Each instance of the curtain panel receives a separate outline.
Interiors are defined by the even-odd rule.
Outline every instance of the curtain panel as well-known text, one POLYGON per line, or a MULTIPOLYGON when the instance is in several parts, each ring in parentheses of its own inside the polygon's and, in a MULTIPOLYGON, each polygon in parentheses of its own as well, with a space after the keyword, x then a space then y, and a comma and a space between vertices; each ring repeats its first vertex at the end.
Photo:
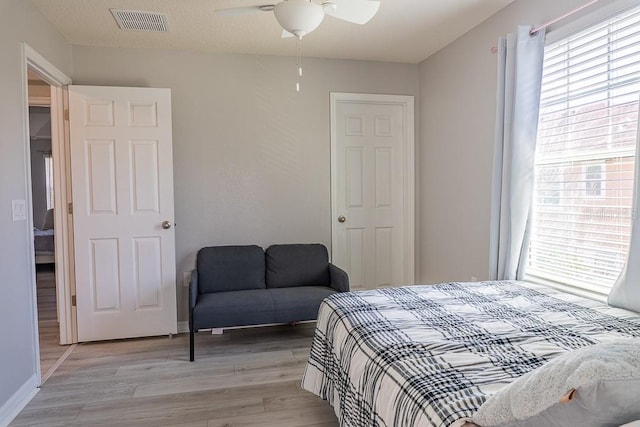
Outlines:
MULTIPOLYGON (((620 275, 611 290, 608 297, 608 304, 612 306, 628 309, 636 312, 640 312, 640 224, 639 211, 640 157, 640 131, 637 134, 634 178, 630 245, 626 263, 620 275)), ((640 122, 638 128, 640 129, 640 122)))
POLYGON ((497 92, 496 133, 492 190, 492 207, 490 229, 490 280, 519 280, 524 277, 528 245, 528 227, 531 211, 534 182, 534 160, 543 65, 545 33, 542 31, 530 36, 530 26, 518 26, 517 32, 499 40, 498 51, 498 79, 497 92))

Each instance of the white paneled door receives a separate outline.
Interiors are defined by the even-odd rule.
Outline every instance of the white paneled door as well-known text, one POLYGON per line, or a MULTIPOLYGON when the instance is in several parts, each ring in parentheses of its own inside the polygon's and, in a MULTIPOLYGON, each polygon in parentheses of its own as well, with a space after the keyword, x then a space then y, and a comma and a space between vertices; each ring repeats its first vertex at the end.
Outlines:
POLYGON ((332 94, 332 182, 333 214, 332 261, 348 272, 352 289, 365 289, 414 283, 413 243, 413 120, 408 120, 407 116, 413 108, 413 98, 371 95, 332 94))
POLYGON ((77 310, 78 341, 89 341, 171 334, 177 330, 176 307, 175 250, 173 189, 171 103, 170 89, 75 86, 69 86, 69 112, 77 310))

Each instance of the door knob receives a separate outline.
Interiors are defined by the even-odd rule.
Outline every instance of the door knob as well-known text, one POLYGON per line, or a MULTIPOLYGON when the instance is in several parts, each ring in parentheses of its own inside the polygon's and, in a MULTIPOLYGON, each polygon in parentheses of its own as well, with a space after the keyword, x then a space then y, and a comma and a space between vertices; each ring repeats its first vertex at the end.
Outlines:
POLYGON ((163 229, 170 229, 172 225, 170 221, 163 221, 161 226, 162 226, 163 229))
POLYGON ((346 222, 346 217, 342 215, 338 217, 338 222, 342 223, 346 222))

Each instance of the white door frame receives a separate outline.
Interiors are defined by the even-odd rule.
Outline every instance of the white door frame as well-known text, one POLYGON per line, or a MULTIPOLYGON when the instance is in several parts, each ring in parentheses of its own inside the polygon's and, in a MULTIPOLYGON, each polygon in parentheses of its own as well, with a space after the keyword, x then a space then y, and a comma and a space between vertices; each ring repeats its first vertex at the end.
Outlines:
MULTIPOLYGON (((68 150, 66 146, 64 119, 64 104, 63 87, 71 83, 71 79, 26 43, 22 43, 23 110, 25 162, 25 190, 28 212, 32 211, 29 114, 28 81, 28 69, 30 68, 51 86, 51 127, 54 174, 54 188, 66 190, 55 192, 54 209, 54 228, 57 229, 55 243, 56 279, 56 297, 58 309, 58 318, 60 325, 60 344, 70 344, 74 342, 75 321, 71 303, 72 287, 72 270, 70 266, 70 219, 67 214, 68 195, 67 162, 68 150)), ((34 323, 33 338, 36 351, 36 372, 39 384, 41 380, 37 300, 35 265, 35 254, 33 242, 33 216, 28 214, 29 242, 29 262, 33 267, 31 271, 31 309, 34 323)))
POLYGON ((337 104, 343 102, 369 104, 398 105, 402 107, 404 120, 403 127, 404 131, 403 150, 404 156, 402 160, 403 164, 404 219, 404 232, 405 256, 403 269, 404 284, 415 284, 415 138, 414 115, 414 96, 330 92, 331 150, 331 235, 332 257, 336 250, 338 230, 337 223, 338 214, 337 191, 337 104))

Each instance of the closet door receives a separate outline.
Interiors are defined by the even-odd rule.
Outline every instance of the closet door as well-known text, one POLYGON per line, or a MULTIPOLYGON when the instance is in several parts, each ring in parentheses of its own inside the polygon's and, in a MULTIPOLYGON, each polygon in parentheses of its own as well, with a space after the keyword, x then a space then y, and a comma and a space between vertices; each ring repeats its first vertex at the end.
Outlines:
POLYGON ((404 96, 349 94, 332 94, 332 202, 333 206, 332 231, 332 261, 348 272, 352 290, 414 284, 414 263, 413 259, 414 231, 412 218, 414 189, 412 175, 413 154, 412 143, 412 127, 408 109, 413 106, 413 98, 404 96))

